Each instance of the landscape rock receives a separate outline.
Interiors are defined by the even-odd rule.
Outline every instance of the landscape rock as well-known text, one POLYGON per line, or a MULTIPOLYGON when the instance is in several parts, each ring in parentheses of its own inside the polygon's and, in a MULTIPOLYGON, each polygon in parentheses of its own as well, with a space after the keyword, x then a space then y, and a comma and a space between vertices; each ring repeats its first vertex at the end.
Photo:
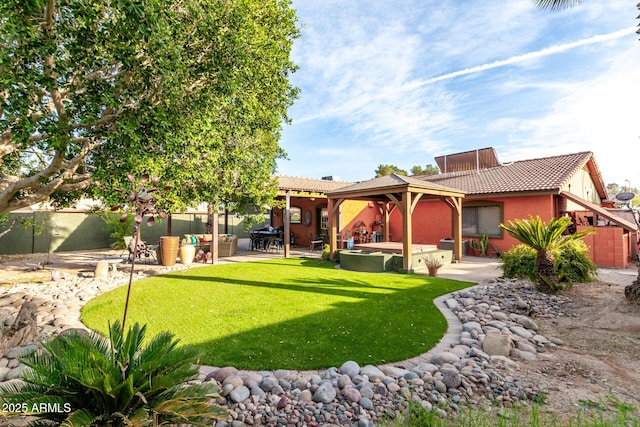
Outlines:
POLYGON ((485 336, 482 344, 482 348, 484 352, 491 356, 509 356, 510 352, 513 347, 513 343, 511 338, 508 334, 492 332, 488 332, 485 336))
MULTIPOLYGON (((458 342, 448 343, 446 349, 441 346, 420 357, 424 361, 414 366, 410 363, 393 363, 380 366, 370 365, 361 366, 353 360, 322 371, 304 372, 283 369, 270 372, 249 372, 230 367, 203 367, 198 381, 216 381, 222 391, 218 400, 229 412, 229 417, 215 424, 221 427, 251 425, 292 426, 296 425, 319 426, 323 425, 368 426, 389 415, 405 409, 409 401, 429 410, 445 413, 461 405, 476 404, 482 399, 492 402, 511 402, 544 393, 534 384, 528 384, 517 379, 519 362, 536 358, 535 351, 549 351, 559 340, 538 335, 533 317, 537 315, 553 316, 558 310, 558 302, 548 295, 538 295, 532 285, 525 282, 506 280, 486 283, 454 293, 446 298, 446 304, 464 325, 458 342), (508 344, 501 351, 490 353, 486 348, 493 334, 501 335, 508 344)), ((97 295, 114 288, 128 279, 122 271, 113 272, 109 281, 78 277, 48 283, 38 290, 36 299, 19 287, 8 289, 8 294, 0 297, 0 310, 6 318, 16 316, 23 302, 32 301, 36 307, 37 329, 36 338, 49 336, 71 328, 77 328, 78 333, 87 333, 79 320, 79 312, 84 303, 97 295)), ((8 355, 0 359, 0 382, 13 378, 15 382, 24 368, 17 359, 22 353, 35 350, 37 346, 22 345, 8 349, 8 355)))
POLYGON ((331 382, 327 381, 320 384, 317 389, 313 395, 313 401, 318 402, 324 403, 328 403, 332 402, 335 398, 337 394, 331 382))
POLYGON ((238 403, 243 402, 247 399, 248 399, 250 395, 250 391, 246 386, 242 385, 234 389, 229 395, 230 398, 233 402, 238 403))

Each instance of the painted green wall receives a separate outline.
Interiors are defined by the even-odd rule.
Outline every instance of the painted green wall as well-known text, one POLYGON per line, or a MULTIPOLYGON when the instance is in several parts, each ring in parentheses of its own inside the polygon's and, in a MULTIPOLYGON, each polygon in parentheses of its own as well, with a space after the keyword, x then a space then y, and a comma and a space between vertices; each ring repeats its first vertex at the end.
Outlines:
MULTIPOLYGON (((105 223, 98 216, 80 212, 36 212, 21 214, 9 213, 9 225, 14 217, 24 218, 36 224, 36 227, 23 228, 18 220, 9 233, 0 238, 0 254, 15 254, 38 253, 103 249, 109 248, 113 240, 109 235, 105 223)), ((172 218, 172 235, 176 235, 182 238, 184 234, 204 233, 206 224, 206 214, 174 214, 172 218)), ((150 227, 142 225, 142 239, 148 243, 155 244, 159 241, 160 237, 167 234, 167 220, 150 227)), ((243 219, 229 214, 228 221, 228 232, 242 238, 249 237, 243 227, 243 219)), ((224 215, 220 214, 219 219, 219 232, 224 233, 224 215)), ((0 233, 7 228, 0 227, 0 233)))

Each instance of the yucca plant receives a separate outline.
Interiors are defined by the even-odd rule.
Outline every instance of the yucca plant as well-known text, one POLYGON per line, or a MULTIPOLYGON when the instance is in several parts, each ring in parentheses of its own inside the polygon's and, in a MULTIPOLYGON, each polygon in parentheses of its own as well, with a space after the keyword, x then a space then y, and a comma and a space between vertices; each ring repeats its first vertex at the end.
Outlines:
POLYGON ((518 219, 514 221, 509 221, 508 225, 500 224, 500 227, 507 231, 510 235, 536 251, 536 268, 535 277, 538 290, 547 293, 555 293, 562 289, 562 286, 558 286, 558 278, 556 272, 556 261, 553 251, 562 248, 570 242, 583 238, 596 232, 593 228, 584 229, 572 234, 563 234, 572 221, 569 217, 552 218, 547 225, 539 216, 534 217, 530 215, 529 219, 518 219))
POLYGON ((60 335, 43 344, 44 349, 21 359, 28 368, 23 372, 22 382, 0 384, 0 401, 4 407, 20 408, 21 414, 29 413, 38 418, 29 425, 38 426, 154 426, 183 423, 195 425, 213 425, 212 420, 227 414, 213 402, 218 396, 216 383, 186 384, 198 376, 197 353, 192 347, 178 345, 172 334, 166 332, 158 334, 143 347, 146 326, 140 327, 137 323, 124 334, 119 321, 110 326, 108 339, 94 333, 74 333, 60 335))

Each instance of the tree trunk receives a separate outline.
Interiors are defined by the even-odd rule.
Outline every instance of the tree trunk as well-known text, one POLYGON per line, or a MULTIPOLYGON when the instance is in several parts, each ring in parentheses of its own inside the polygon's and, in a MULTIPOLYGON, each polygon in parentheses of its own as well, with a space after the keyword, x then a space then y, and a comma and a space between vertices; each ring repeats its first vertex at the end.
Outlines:
POLYGON ((5 354, 8 350, 18 347, 33 343, 35 341, 37 330, 36 318, 37 308, 36 304, 32 302, 24 302, 14 322, 11 327, 3 332, 0 338, 0 357, 5 354))
POLYGON ((638 265, 638 276, 636 280, 632 284, 625 287, 625 296, 628 301, 636 304, 640 304, 640 262, 638 265))
POLYGON ((542 292, 551 294, 556 293, 559 289, 557 285, 557 277, 555 269, 555 258, 551 251, 538 251, 536 259, 536 282, 538 290, 542 292))

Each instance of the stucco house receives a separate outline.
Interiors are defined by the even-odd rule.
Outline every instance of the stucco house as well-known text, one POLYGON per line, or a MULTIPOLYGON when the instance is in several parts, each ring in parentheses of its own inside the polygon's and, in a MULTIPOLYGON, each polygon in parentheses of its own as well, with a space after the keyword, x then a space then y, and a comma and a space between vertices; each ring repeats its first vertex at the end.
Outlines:
MULTIPOLYGON (((624 267, 637 255, 638 225, 602 207, 609 204, 606 187, 593 152, 583 152, 503 163, 499 162, 493 148, 488 148, 436 158, 441 174, 415 177, 426 181, 460 189, 466 193, 463 203, 463 236, 468 239, 479 238, 486 232, 491 243, 500 251, 505 251, 519 243, 498 227, 499 223, 538 214, 544 221, 567 214, 573 218, 577 228, 596 225, 596 234, 585 241, 591 248, 591 257, 598 266, 624 267)), ((448 209, 442 206, 422 204, 414 214, 414 239, 432 243, 451 234, 451 223, 447 221, 448 209), (438 216, 440 221, 429 221, 429 216, 438 216)), ((395 221, 391 222, 392 230, 400 225, 395 221)))
MULTIPOLYGON (((421 181, 450 189, 457 189, 465 196, 461 198, 461 235, 465 245, 487 233, 493 253, 507 250, 519 243, 500 228, 499 223, 538 214, 545 222, 554 217, 567 215, 574 219, 576 229, 593 225, 596 229, 596 234, 586 239, 592 259, 598 266, 625 267, 637 254, 638 224, 604 208, 611 203, 607 198, 606 187, 593 153, 584 152, 503 163, 499 162, 493 147, 436 157, 441 174, 406 177, 407 182, 421 181)), ((284 177, 278 177, 281 195, 290 194, 291 217, 295 219, 291 226, 297 244, 306 245, 310 236, 328 235, 329 214, 331 210, 327 205, 327 194, 339 194, 349 187, 356 188, 363 185, 326 180, 284 177)), ((357 240, 379 241, 383 239, 399 242, 403 240, 403 217, 398 209, 393 209, 393 202, 383 202, 372 197, 344 201, 336 211, 337 233, 343 236, 349 234, 357 240)), ((443 197, 426 197, 416 201, 411 220, 411 238, 414 244, 441 245, 443 241, 454 237, 457 218, 450 201, 443 197)), ((284 225, 282 216, 275 218, 274 225, 284 225)))

